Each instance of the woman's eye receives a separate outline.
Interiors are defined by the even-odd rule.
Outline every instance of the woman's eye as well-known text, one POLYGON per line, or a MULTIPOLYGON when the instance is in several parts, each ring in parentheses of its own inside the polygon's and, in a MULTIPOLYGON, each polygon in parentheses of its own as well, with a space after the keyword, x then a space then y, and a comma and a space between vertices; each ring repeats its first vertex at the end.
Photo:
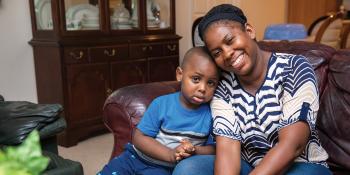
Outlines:
POLYGON ((220 56, 220 52, 218 51, 216 51, 212 53, 213 58, 216 58, 220 56))
POLYGON ((233 38, 231 37, 226 39, 226 44, 228 45, 232 44, 233 40, 233 38))

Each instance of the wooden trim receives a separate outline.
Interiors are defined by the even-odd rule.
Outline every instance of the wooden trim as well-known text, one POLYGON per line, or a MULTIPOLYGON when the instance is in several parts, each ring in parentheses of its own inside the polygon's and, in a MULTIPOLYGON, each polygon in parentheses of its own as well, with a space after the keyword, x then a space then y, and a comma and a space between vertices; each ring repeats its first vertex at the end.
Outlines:
POLYGON ((346 49, 347 47, 347 43, 350 32, 350 23, 343 23, 343 27, 341 33, 340 48, 342 49, 346 49))
POLYGON ((331 23, 338 19, 342 19, 343 18, 343 14, 341 13, 337 13, 333 14, 330 14, 327 19, 325 19, 317 32, 315 38, 314 42, 319 43, 321 43, 321 39, 322 39, 324 33, 331 23))

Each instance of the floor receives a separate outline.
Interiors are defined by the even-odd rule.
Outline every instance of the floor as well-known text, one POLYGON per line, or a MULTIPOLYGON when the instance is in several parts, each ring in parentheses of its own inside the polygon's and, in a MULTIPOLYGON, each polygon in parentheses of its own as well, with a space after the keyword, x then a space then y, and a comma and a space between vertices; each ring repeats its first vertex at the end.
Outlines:
POLYGON ((109 160, 113 145, 113 137, 111 133, 98 136, 83 141, 78 143, 78 145, 67 148, 59 146, 58 150, 60 155, 65 158, 81 162, 83 166, 84 171, 84 175, 95 175, 109 160))

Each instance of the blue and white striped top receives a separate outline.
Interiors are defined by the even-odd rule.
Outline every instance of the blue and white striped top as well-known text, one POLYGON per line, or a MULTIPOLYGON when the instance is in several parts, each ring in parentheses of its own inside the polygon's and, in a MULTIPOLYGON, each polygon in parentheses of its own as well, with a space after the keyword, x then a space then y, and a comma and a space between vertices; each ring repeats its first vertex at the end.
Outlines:
POLYGON ((280 53, 272 53, 268 65, 268 69, 263 83, 254 96, 245 91, 240 85, 238 80, 233 73, 227 72, 222 73, 222 78, 212 100, 211 105, 213 120, 213 133, 218 136, 222 136, 237 140, 241 142, 242 148, 241 157, 255 167, 272 147, 278 143, 278 131, 282 128, 298 121, 304 121, 308 123, 311 133, 308 143, 305 150, 295 161, 298 162, 309 162, 321 164, 327 166, 326 161, 328 155, 320 144, 315 127, 317 114, 319 107, 317 83, 315 78, 315 74, 311 66, 304 56, 280 53))

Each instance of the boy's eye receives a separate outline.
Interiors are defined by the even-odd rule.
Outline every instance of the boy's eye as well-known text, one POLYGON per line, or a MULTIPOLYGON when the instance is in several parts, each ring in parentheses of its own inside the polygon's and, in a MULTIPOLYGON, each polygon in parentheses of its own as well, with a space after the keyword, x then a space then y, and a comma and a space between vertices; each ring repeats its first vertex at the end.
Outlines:
POLYGON ((193 76, 192 78, 192 82, 196 83, 200 81, 200 77, 196 76, 193 76))
POLYGON ((211 87, 215 87, 216 86, 216 82, 214 81, 208 81, 208 85, 211 87))

